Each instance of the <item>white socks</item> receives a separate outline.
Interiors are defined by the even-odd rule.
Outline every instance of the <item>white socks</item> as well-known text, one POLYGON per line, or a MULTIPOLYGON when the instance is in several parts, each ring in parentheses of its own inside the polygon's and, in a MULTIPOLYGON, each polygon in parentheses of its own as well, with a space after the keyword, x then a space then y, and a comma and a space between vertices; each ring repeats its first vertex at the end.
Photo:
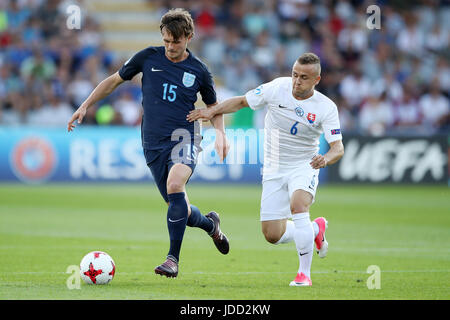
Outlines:
MULTIPOLYGON (((294 241, 294 235, 295 225, 293 221, 291 220, 287 220, 286 223, 286 228, 285 232, 282 236, 275 244, 289 243, 290 242, 294 241)), ((313 227, 314 233, 314 238, 316 237, 319 232, 319 228, 318 224, 314 221, 310 221, 313 227)))
POLYGON ((310 221, 309 211, 304 213, 293 214, 293 220, 286 220, 286 228, 285 232, 279 240, 275 244, 289 243, 290 242, 295 241, 300 266, 298 272, 299 273, 303 272, 306 276, 310 278, 310 272, 312 261, 314 242, 315 238, 319 232, 319 227, 315 221, 310 221))
POLYGON ((318 235, 319 231, 319 227, 317 223, 314 221, 311 222, 313 227, 314 233, 314 238, 318 235))
POLYGON ((296 246, 297 252, 299 256, 299 262, 300 266, 298 272, 299 273, 303 273, 310 278, 310 272, 312 260, 314 243, 315 233, 313 228, 313 224, 310 220, 309 212, 302 213, 293 214, 293 221, 295 228, 293 233, 294 239, 296 246))
POLYGON ((294 239, 294 234, 295 226, 293 221, 291 220, 287 220, 286 223, 286 228, 285 232, 282 236, 275 244, 288 243, 293 241, 294 239))

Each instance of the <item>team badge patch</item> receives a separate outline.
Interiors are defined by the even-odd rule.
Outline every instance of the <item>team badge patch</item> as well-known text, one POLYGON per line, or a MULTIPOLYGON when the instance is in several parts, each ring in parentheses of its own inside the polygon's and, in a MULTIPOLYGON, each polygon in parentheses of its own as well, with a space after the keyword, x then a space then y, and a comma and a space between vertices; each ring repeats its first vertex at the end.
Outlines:
POLYGON ((315 119, 316 119, 316 115, 311 113, 308 113, 307 115, 307 119, 310 124, 314 123, 315 119))
POLYGON ((184 86, 186 87, 190 87, 194 84, 196 77, 196 76, 190 73, 186 72, 185 71, 183 77, 182 81, 184 86))
POLYGON ((332 129, 331 131, 331 135, 336 135, 341 133, 341 129, 332 129))
POLYGON ((297 116, 302 117, 303 117, 304 113, 304 111, 301 107, 297 107, 296 109, 295 107, 295 111, 297 115, 297 116))

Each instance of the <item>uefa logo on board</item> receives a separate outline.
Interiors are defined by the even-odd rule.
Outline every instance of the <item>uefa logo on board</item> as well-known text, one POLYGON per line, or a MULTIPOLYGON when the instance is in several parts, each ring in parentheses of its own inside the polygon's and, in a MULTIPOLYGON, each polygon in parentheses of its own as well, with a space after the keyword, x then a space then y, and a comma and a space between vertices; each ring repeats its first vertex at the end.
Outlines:
POLYGON ((12 151, 10 157, 10 163, 13 172, 17 178, 23 181, 31 183, 38 183, 47 180, 53 173, 56 167, 57 159, 54 149, 50 142, 42 138, 36 137, 28 137, 30 138, 25 138, 17 142, 12 151))

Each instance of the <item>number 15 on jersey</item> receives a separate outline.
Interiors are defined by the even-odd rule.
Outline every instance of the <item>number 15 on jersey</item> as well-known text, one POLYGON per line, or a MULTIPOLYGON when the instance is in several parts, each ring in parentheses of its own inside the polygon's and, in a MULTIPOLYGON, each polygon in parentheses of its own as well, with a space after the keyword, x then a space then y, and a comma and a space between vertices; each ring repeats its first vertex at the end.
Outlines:
POLYGON ((164 83, 163 85, 164 89, 163 94, 163 100, 167 100, 170 102, 172 102, 176 100, 176 93, 175 89, 178 87, 175 85, 169 85, 168 83, 164 83))

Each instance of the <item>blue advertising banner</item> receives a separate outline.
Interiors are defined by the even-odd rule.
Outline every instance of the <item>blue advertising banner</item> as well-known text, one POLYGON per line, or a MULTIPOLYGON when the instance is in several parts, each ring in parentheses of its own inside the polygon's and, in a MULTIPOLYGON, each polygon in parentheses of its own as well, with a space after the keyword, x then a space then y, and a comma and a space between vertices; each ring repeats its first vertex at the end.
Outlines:
MULTIPOLYGON (((27 183, 64 182, 113 182, 117 181, 142 182, 153 180, 151 173, 146 164, 141 145, 140 128, 118 127, 82 127, 76 127, 76 131, 69 133, 63 128, 0 127, 0 181, 6 182, 21 181, 27 183)), ((260 183, 263 160, 263 148, 264 134, 263 130, 251 129, 227 129, 226 133, 230 144, 230 150, 225 163, 221 163, 214 150, 215 132, 212 128, 203 131, 202 151, 199 157, 197 167, 190 181, 206 182, 235 183, 260 183)), ((326 180, 326 170, 321 169, 321 184, 326 180)), ((326 152, 327 144, 321 141, 321 153, 326 152)))

